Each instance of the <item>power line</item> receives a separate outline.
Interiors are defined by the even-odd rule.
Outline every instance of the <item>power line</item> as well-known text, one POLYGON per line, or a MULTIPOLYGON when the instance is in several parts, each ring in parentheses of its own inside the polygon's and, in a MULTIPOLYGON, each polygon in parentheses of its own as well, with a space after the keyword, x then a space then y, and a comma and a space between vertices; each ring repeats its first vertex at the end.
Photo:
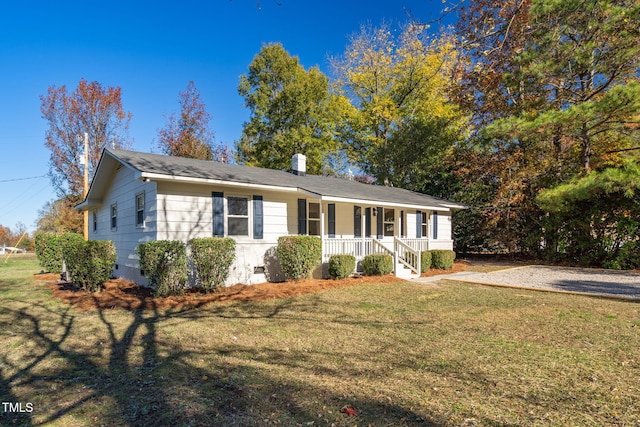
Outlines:
POLYGON ((46 175, 41 175, 39 176, 30 177, 22 178, 16 178, 12 179, 0 180, 0 183, 11 182, 27 180, 36 179, 42 178, 48 176, 46 175))

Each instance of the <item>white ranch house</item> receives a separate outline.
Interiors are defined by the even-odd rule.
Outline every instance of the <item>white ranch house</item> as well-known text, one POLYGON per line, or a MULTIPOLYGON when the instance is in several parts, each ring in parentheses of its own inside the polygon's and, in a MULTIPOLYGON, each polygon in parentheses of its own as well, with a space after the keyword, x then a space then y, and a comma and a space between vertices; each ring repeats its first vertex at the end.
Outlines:
POLYGON ((140 284, 148 283, 140 271, 136 249, 140 243, 153 240, 178 240, 186 242, 194 237, 230 236, 236 240, 236 258, 227 284, 242 283, 250 284, 282 280, 274 255, 278 237, 288 235, 316 235, 322 239, 322 260, 325 264, 333 254, 352 254, 359 260, 371 253, 389 253, 396 261, 396 275, 410 277, 419 274, 419 251, 429 249, 453 249, 451 210, 465 208, 459 204, 402 189, 365 184, 341 178, 306 175, 304 155, 294 155, 293 173, 275 170, 114 149, 104 149, 87 196, 77 209, 89 211, 89 239, 113 240, 119 255, 113 272, 115 277, 125 278, 140 284))

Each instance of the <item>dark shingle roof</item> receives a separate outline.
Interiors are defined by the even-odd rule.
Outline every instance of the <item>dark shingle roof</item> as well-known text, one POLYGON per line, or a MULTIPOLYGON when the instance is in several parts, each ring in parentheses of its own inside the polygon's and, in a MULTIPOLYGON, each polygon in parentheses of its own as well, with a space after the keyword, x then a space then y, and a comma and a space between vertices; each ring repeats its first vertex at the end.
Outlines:
POLYGON ((233 165, 217 162, 176 157, 130 151, 126 150, 106 149, 107 152, 117 159, 142 173, 181 177, 227 181, 239 183, 296 188, 322 196, 339 198, 363 200, 374 202, 389 203, 430 207, 453 208, 464 208, 462 205, 427 195, 398 188, 366 184, 341 178, 310 175, 300 176, 284 171, 238 165, 233 165))

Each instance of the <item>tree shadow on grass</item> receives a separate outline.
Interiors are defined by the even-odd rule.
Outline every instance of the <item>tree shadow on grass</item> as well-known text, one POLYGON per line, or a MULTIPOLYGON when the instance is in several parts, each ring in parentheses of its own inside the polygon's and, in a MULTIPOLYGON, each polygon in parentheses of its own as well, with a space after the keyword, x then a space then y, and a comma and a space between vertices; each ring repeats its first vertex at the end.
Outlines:
MULTIPOLYGON (((221 425, 229 426, 296 425, 324 424, 349 425, 357 424, 392 425, 401 420, 402 425, 438 425, 433 420, 429 420, 407 408, 387 402, 341 396, 318 385, 299 384, 288 378, 273 377, 268 371, 252 366, 252 357, 239 352, 232 357, 233 361, 225 361, 225 350, 220 348, 185 348, 158 340, 158 328, 163 321, 196 318, 199 307, 171 310, 139 310, 131 312, 100 310, 96 312, 78 312, 68 306, 50 308, 43 304, 3 300, 7 303, 0 310, 0 327, 12 330, 20 337, 20 345, 33 349, 22 359, 13 358, 9 349, 1 351, 0 389, 2 401, 33 402, 33 412, 26 414, 2 413, 1 425, 43 426, 69 418, 86 425, 140 426, 221 425), (350 418, 338 411, 346 403, 355 405, 360 414, 355 418, 350 418), (209 357, 212 353, 220 355, 215 366, 199 366, 197 360, 209 357), (92 333, 81 330, 92 315, 92 333), (107 341, 92 344, 98 335, 107 341), (325 413, 317 408, 330 408, 325 413)), ((275 316, 290 303, 283 299, 282 305, 276 304, 266 316, 275 316)), ((225 322, 221 309, 218 318, 225 322)), ((295 364, 293 360, 276 362, 295 364)))
POLYGON ((553 288, 567 292, 574 292, 597 296, 618 297, 640 302, 640 283, 637 285, 628 285, 614 281, 578 280, 559 280, 552 283, 553 288))

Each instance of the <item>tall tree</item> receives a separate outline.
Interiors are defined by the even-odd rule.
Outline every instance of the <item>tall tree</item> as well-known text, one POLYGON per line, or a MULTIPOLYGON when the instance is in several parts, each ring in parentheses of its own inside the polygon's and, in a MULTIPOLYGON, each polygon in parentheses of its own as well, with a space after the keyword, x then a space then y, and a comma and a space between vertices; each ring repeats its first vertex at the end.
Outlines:
POLYGON ((458 230, 458 245, 464 250, 475 250, 514 251, 522 239, 523 227, 539 225, 530 219, 539 214, 531 197, 523 195, 535 193, 538 177, 547 175, 544 169, 548 167, 540 160, 535 146, 525 134, 520 138, 507 135, 503 137, 487 136, 484 132, 487 126, 499 119, 519 114, 539 100, 539 83, 519 81, 514 78, 519 66, 515 60, 532 38, 529 11, 531 0, 507 0, 500 2, 489 0, 473 0, 461 9, 456 26, 459 54, 454 73, 456 82, 451 93, 454 100, 471 115, 469 139, 456 147, 455 157, 457 161, 456 173, 463 184, 457 198, 472 208, 458 214, 459 218, 454 224, 458 230))
MULTIPOLYGON (((166 126, 158 131, 158 146, 162 152, 168 155, 206 160, 213 160, 214 154, 213 140, 214 135, 209 126, 212 117, 207 111, 200 94, 193 81, 189 81, 186 90, 179 94, 179 102, 181 109, 179 117, 174 112, 168 117, 166 126)), ((214 153, 219 154, 217 160, 222 160, 223 152, 218 148, 214 153)))
POLYGON ((247 74, 241 77, 238 90, 251 112, 250 120, 244 124, 241 138, 236 143, 238 161, 248 165, 277 169, 290 169, 292 156, 298 152, 307 156, 307 171, 312 174, 332 173, 329 158, 337 153, 338 145, 334 138, 338 128, 336 118, 340 117, 339 111, 343 104, 342 98, 330 92, 328 79, 316 66, 306 70, 300 65, 298 57, 291 56, 280 43, 271 43, 263 46, 251 63, 247 74))
POLYGON ((452 66, 456 55, 452 44, 447 36, 434 40, 429 38, 423 25, 411 24, 404 28, 400 37, 395 39, 387 26, 376 28, 364 26, 352 39, 343 56, 332 61, 339 84, 351 101, 352 108, 347 111, 347 126, 340 136, 351 160, 380 183, 441 194, 447 186, 436 182, 443 177, 442 160, 450 149, 461 137, 465 118, 456 104, 450 101, 447 95, 451 79, 452 66))
POLYGON ((77 213, 74 209, 74 201, 71 197, 67 197, 52 201, 47 202, 43 208, 38 211, 37 232, 54 233, 74 232, 80 234, 83 230, 83 223, 82 216, 77 213))
POLYGON ((46 95, 40 96, 42 116, 49 123, 45 135, 45 145, 50 151, 50 175, 53 185, 61 197, 73 196, 76 202, 82 196, 84 167, 80 165, 84 150, 83 134, 87 132, 89 143, 89 168, 90 177, 97 166, 102 148, 109 146, 120 148, 130 146, 127 133, 130 120, 132 115, 124 110, 121 101, 121 89, 117 87, 104 87, 98 82, 88 82, 82 78, 75 91, 70 93, 64 85, 60 87, 50 86, 46 95))
POLYGON ((2 226, 0 223, 0 245, 5 246, 11 246, 14 240, 14 238, 12 230, 8 227, 2 226))
POLYGON ((583 0, 510 0, 503 2, 475 0, 463 12, 457 28, 464 51, 458 72, 460 84, 455 97, 473 113, 473 137, 456 155, 461 161, 458 171, 467 187, 476 189, 465 194, 478 208, 463 214, 483 219, 469 236, 485 233, 487 240, 493 238, 499 248, 511 251, 540 249, 555 231, 545 223, 547 216, 536 204, 536 196, 540 191, 568 181, 590 169, 616 165, 619 161, 617 154, 610 152, 629 146, 637 138, 639 90, 638 83, 638 3, 633 1, 583 0))
POLYGON ((566 153, 568 162, 565 166, 577 172, 586 172, 610 160, 606 154, 613 150, 629 147, 632 140, 638 141, 636 128, 640 111, 640 48, 638 42, 640 38, 640 4, 635 0, 565 0, 559 1, 539 0, 532 3, 531 12, 532 40, 517 58, 519 68, 516 74, 518 80, 544 82, 543 103, 538 102, 535 109, 531 108, 523 115, 513 116, 494 125, 491 129, 493 134, 525 135, 535 133, 538 140, 543 140, 555 149, 558 156, 566 153))

